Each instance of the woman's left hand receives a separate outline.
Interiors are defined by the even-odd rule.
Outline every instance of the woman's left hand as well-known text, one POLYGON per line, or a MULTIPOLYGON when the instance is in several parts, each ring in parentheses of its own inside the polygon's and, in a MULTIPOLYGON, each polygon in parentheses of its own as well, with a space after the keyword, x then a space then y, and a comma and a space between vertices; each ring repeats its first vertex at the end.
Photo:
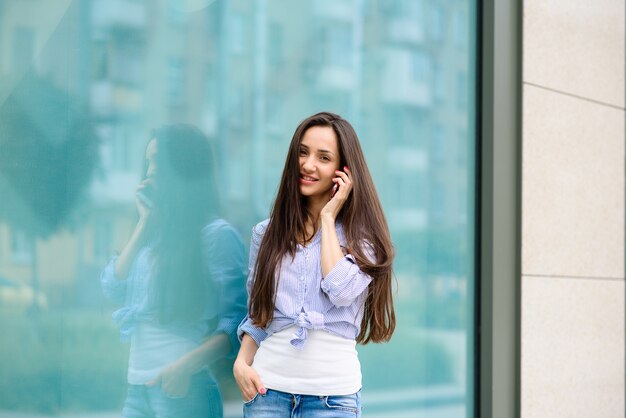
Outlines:
POLYGON ((160 385, 163 394, 171 398, 181 398, 187 396, 193 373, 187 366, 183 360, 179 360, 164 368, 156 378, 145 384, 148 386, 156 386, 160 385))
POLYGON ((336 170, 337 177, 332 180, 338 188, 336 192, 322 209, 320 215, 321 217, 328 216, 335 219, 343 206, 352 190, 353 185, 350 171, 348 167, 344 167, 344 171, 336 170))

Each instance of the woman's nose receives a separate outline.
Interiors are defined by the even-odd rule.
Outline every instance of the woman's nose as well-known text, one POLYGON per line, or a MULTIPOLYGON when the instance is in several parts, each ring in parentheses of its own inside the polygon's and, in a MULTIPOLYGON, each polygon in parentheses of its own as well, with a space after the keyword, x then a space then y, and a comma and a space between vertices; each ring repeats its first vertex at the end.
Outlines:
POLYGON ((302 164, 302 168, 306 171, 310 171, 309 172, 314 170, 314 166, 312 158, 305 158, 302 164))

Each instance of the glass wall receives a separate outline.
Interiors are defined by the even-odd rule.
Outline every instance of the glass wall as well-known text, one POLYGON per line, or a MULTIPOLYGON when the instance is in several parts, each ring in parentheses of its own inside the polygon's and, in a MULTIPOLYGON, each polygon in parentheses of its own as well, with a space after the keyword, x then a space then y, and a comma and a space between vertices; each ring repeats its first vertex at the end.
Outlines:
MULTIPOLYGON (((145 150, 153 128, 180 122, 197 126, 213 143, 222 216, 236 228, 247 248, 252 226, 268 216, 293 130, 304 117, 323 110, 339 113, 355 125, 384 207, 396 250, 395 268, 397 329, 390 343, 358 347, 363 371, 364 417, 474 417, 475 379, 475 186, 476 0, 155 0, 4 0, 0 2, 0 340, 0 417, 31 414, 109 418, 118 416, 126 395, 129 345, 120 341, 119 328, 110 317, 120 307, 103 296, 99 276, 109 259, 123 250, 138 221, 134 193, 144 174, 145 150)), ((230 374, 232 365, 227 359, 214 364, 224 401, 225 416, 241 417, 241 398, 230 374)))

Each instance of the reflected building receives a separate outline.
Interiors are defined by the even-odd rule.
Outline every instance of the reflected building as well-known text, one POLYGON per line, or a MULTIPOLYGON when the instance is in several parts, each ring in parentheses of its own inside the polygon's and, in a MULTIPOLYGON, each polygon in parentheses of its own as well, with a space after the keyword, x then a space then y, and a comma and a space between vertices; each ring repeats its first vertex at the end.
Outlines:
MULTIPOLYGON (((99 163, 83 205, 77 209, 77 222, 38 242, 5 221, 0 221, 0 277, 28 284, 36 267, 42 292, 48 296, 50 308, 102 308, 101 294, 94 281, 107 259, 126 242, 136 220, 133 192, 142 174, 142 156, 152 128, 181 121, 199 126, 215 144, 223 205, 229 221, 245 234, 251 226, 267 216, 285 160, 284 153, 294 128, 304 116, 326 109, 348 118, 358 132, 390 224, 391 233, 398 252, 395 266, 400 291, 396 301, 403 325, 414 331, 435 328, 466 335, 472 316, 473 259, 474 151, 474 99, 473 5, 457 0, 322 0, 307 2, 263 0, 206 1, 206 6, 188 10, 179 0, 79 0, 50 3, 42 0, 0 2, 0 76, 6 89, 0 88, 2 101, 25 72, 33 71, 49 79, 87 109, 100 142, 99 163), (438 313, 452 307, 452 315, 438 313)), ((457 364, 465 364, 459 358, 472 355, 469 339, 454 350, 457 364)), ((454 378, 462 383, 465 369, 457 369, 454 378)))
MULTIPOLYGON (((175 1, 149 2, 134 0, 87 0, 70 2, 63 16, 58 6, 43 2, 3 2, 0 17, 0 67, 3 76, 15 79, 32 67, 88 106, 101 142, 100 166, 90 192, 92 208, 88 221, 77 229, 37 243, 43 282, 68 284, 93 271, 122 243, 135 217, 132 197, 142 169, 141 157, 151 128, 178 121, 198 124, 217 144, 224 202, 235 224, 243 228, 266 216, 285 157, 273 150, 284 149, 292 129, 304 115, 319 110, 310 103, 327 103, 326 108, 348 117, 361 135, 376 182, 387 185, 379 189, 395 240, 405 241, 420 250, 408 256, 398 254, 398 274, 457 277, 468 268, 453 261, 460 250, 458 240, 469 231, 467 212, 473 183, 463 174, 473 166, 471 114, 472 62, 457 59, 469 49, 468 5, 459 1, 406 1, 324 0, 302 4, 266 1, 218 1, 191 13, 175 1), (46 260, 59 260, 54 248, 74 248, 70 260, 49 264, 46 260), (432 245, 444 239, 454 246, 453 255, 436 253, 446 245, 432 245), (45 20, 31 18, 48 6, 45 20), (300 30, 308 24, 313 30, 300 30)), ((0 274, 25 280, 29 275, 27 237, 5 224, 2 228, 3 253, 0 274)))

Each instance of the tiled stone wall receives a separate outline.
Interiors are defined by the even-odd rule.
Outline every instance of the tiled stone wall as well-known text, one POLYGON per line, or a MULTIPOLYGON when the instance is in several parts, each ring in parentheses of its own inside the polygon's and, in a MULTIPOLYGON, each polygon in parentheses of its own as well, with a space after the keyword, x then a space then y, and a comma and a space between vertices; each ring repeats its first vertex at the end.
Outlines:
POLYGON ((625 220, 625 34, 626 6, 624 0, 525 0, 524 5, 522 191, 522 287, 521 364, 522 383, 521 404, 523 418, 602 417, 625 417, 625 290, 624 286, 625 220))

